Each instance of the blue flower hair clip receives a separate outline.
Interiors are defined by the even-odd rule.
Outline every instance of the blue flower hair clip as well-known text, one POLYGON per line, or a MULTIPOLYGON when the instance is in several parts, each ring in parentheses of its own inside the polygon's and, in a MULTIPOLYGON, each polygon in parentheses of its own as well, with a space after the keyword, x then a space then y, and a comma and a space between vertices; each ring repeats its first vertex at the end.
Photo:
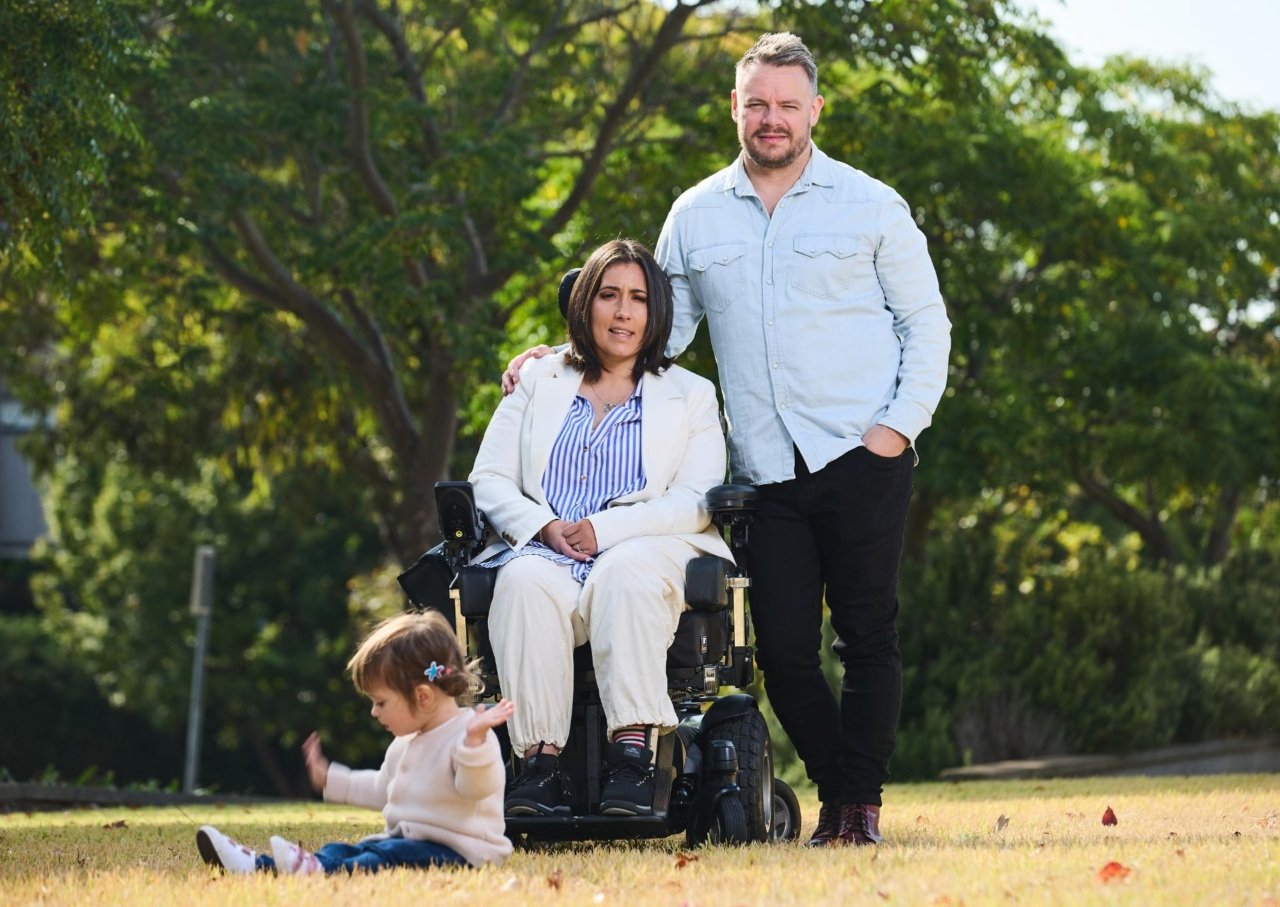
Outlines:
POLYGON ((424 670, 424 674, 430 682, 434 682, 439 678, 452 672, 452 669, 446 665, 441 665, 433 660, 429 667, 424 670))

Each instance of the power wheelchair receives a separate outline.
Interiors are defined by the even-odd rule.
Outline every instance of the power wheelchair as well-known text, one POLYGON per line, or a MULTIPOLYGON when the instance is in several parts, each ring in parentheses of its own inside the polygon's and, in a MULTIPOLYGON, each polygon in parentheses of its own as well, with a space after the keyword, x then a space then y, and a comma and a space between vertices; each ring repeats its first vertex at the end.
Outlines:
MULTIPOLYGON (((589 644, 575 649, 571 733, 561 757, 573 782, 571 816, 513 816, 506 819, 506 834, 515 842, 662 838, 683 832, 689 845, 796 839, 802 819, 792 788, 773 776, 772 749, 767 726, 754 698, 742 692, 721 696, 721 687, 749 687, 755 674, 745 608, 748 525, 756 506, 756 491, 748 485, 721 485, 706 493, 706 506, 734 554, 737 566, 715 556, 694 557, 686 568, 685 598, 690 607, 682 614, 667 660, 668 691, 680 722, 674 733, 659 736, 655 757, 657 778, 652 816, 597 816, 603 780, 605 719, 593 671, 589 644)), ((451 620, 470 657, 479 659, 484 689, 481 699, 496 699, 501 687, 488 637, 487 619, 497 571, 468 564, 485 547, 487 529, 468 482, 439 482, 435 491, 443 541, 397 578, 413 607, 437 609, 451 620)), ((501 728, 501 739, 510 777, 520 762, 501 728)))

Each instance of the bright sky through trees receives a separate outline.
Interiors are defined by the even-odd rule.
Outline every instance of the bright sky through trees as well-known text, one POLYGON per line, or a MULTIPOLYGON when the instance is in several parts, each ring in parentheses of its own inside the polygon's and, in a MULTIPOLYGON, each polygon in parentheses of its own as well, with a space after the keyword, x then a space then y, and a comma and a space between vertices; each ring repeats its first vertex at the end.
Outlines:
POLYGON ((1212 84, 1225 99, 1280 111, 1280 80, 1275 73, 1275 41, 1280 32, 1280 3, 1270 0, 1027 0, 1024 4, 1054 24, 1050 30, 1080 63, 1097 64, 1110 55, 1125 53, 1173 64, 1193 63, 1213 72, 1212 84))

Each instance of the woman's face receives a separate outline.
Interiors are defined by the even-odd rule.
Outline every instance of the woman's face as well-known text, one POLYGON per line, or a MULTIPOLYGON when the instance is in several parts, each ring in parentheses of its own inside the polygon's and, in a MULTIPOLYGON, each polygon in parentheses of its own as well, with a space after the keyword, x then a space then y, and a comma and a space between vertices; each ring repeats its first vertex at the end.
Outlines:
POLYGON ((641 350, 648 320, 648 287, 642 267, 634 262, 619 262, 606 268, 600 286, 591 303, 591 317, 592 339, 602 366, 608 370, 631 367, 641 350))

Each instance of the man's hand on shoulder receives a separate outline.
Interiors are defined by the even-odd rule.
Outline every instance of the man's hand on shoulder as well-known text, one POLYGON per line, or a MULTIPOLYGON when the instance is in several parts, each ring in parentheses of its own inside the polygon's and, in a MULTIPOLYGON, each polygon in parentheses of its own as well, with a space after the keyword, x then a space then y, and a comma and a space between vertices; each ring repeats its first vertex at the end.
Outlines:
POLYGON ((529 358, 539 358, 555 352, 553 348, 544 344, 529 349, 519 354, 511 360, 501 378, 501 385, 504 396, 512 393, 519 382, 519 370, 529 358))

